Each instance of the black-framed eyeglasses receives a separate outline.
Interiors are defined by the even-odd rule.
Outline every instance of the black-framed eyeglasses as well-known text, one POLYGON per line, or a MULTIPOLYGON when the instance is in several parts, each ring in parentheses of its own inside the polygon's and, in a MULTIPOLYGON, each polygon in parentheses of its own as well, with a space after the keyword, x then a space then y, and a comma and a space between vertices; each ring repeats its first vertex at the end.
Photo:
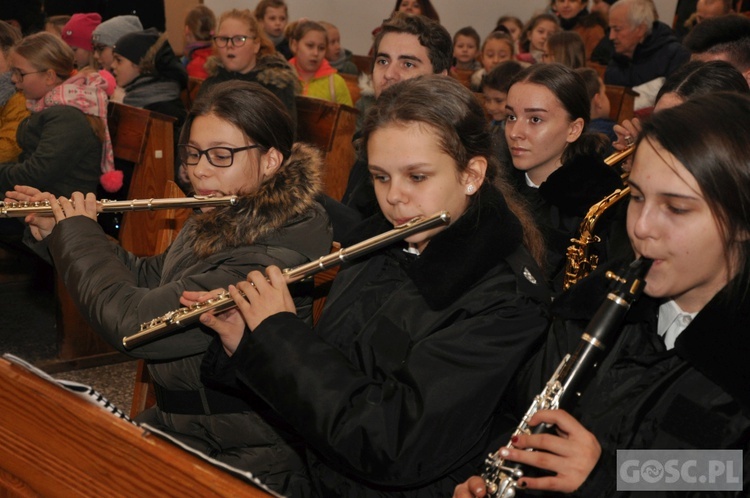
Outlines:
POLYGON ((210 164, 216 167, 224 168, 232 166, 235 153, 246 150, 258 148, 261 146, 256 144, 243 147, 234 148, 221 146, 217 147, 213 147, 203 150, 188 144, 178 144, 178 156, 182 163, 188 166, 198 165, 201 156, 205 155, 210 164))
POLYGON ((214 36, 213 40, 217 47, 222 48, 226 47, 229 43, 231 41, 232 46, 236 47, 240 47, 244 46, 247 40, 254 37, 247 35, 236 35, 231 37, 223 36, 214 36))
POLYGON ((16 68, 12 68, 11 70, 12 76, 15 76, 18 81, 22 82, 25 76, 32 74, 44 73, 48 70, 38 71, 22 72, 20 69, 16 68))

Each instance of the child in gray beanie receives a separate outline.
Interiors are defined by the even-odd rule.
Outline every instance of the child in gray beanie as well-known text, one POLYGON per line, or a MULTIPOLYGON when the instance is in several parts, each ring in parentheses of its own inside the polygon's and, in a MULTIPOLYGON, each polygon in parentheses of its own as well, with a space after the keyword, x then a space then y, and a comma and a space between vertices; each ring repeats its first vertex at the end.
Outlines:
POLYGON ((92 40, 95 58, 102 68, 110 72, 113 59, 113 48, 118 39, 127 34, 135 32, 142 31, 143 27, 138 17, 134 15, 124 15, 114 17, 102 23, 93 31, 92 40))

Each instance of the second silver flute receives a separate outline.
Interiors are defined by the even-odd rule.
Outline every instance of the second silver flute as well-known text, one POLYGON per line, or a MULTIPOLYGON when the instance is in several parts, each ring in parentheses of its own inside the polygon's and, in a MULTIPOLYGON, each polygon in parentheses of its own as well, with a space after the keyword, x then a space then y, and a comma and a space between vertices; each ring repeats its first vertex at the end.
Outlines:
MULTIPOLYGON (((287 283, 292 283, 371 252, 397 241, 402 240, 414 234, 440 226, 450 224, 450 215, 446 210, 425 218, 416 218, 404 224, 395 227, 391 230, 305 264, 296 267, 282 270, 287 283)), ((237 306, 227 291, 218 296, 203 303, 171 311, 162 316, 141 324, 140 331, 133 335, 124 337, 122 342, 125 349, 131 349, 153 341, 198 321, 200 315, 208 311, 219 313, 233 308, 237 306)))
MULTIPOLYGON (((230 196, 198 196, 182 198, 159 198, 124 200, 119 201, 103 199, 97 200, 97 213, 136 211, 148 211, 160 209, 201 207, 228 205, 235 205, 239 199, 236 195, 230 196)), ((53 216, 52 207, 48 201, 41 201, 37 202, 0 202, 0 218, 24 217, 29 214, 36 214, 47 216, 53 216)))

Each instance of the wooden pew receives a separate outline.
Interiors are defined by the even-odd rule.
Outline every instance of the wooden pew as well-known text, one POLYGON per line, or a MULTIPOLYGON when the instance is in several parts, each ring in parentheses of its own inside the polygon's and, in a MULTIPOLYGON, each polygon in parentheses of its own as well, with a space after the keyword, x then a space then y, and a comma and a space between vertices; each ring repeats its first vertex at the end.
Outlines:
POLYGON ((611 85, 606 85, 606 93, 610 101, 610 118, 618 124, 627 119, 632 119, 634 115, 634 110, 635 98, 639 95, 631 89, 626 87, 611 85))
POLYGON ((358 101, 361 96, 361 90, 359 86, 359 76, 350 74, 343 73, 339 73, 346 83, 351 97, 354 104, 358 101))
POLYGON ((72 497, 130 496, 201 497, 209 496, 232 497, 267 497, 271 495, 164 440, 107 412, 100 407, 64 389, 5 359, 0 358, 0 430, 0 497, 72 497))
MULTIPOLYGON (((108 120, 115 158, 134 164, 127 199, 157 198, 162 196, 167 182, 174 180, 173 117, 154 112, 117 103, 110 103, 108 120)), ((94 332, 80 313, 61 282, 57 279, 56 288, 57 299, 56 318, 58 338, 58 358, 44 363, 43 368, 51 372, 99 365, 127 359, 124 355, 117 353, 94 332)), ((163 220, 158 212, 123 212, 118 240, 124 248, 141 257, 155 254, 159 229, 163 220)))
POLYGON ((310 143, 320 148, 324 152, 326 166, 324 176, 326 194, 335 199, 341 199, 346 188, 350 169, 355 160, 356 156, 352 141, 356 125, 357 110, 348 106, 322 100, 297 95, 296 102, 298 116, 297 123, 297 136, 298 140, 310 143))
POLYGON ((352 55, 351 60, 358 69, 360 73, 369 74, 372 72, 373 60, 372 56, 366 55, 352 55))

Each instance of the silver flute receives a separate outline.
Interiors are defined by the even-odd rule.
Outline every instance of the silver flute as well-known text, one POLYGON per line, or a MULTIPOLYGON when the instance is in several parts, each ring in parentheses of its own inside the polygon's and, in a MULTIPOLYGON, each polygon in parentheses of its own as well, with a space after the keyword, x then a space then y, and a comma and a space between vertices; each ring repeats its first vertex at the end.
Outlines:
MULTIPOLYGON (((311 276, 327 269, 377 250, 394 242, 402 240, 414 234, 451 223, 448 211, 442 211, 425 218, 416 218, 383 233, 305 264, 292 268, 284 269, 282 273, 287 283, 292 283, 311 276)), ((129 350, 153 341, 196 322, 202 314, 208 311, 220 313, 238 306, 226 290, 216 297, 195 305, 176 309, 142 324, 136 334, 124 337, 122 343, 125 349, 129 350)))
MULTIPOLYGON (((646 284, 644 279, 653 261, 645 258, 639 258, 615 273, 608 271, 605 276, 612 281, 606 298, 584 330, 579 345, 573 354, 567 354, 563 359, 541 393, 536 396, 512 436, 531 434, 551 433, 555 426, 543 423, 531 428, 529 421, 539 410, 568 409, 578 399, 608 351, 607 350, 622 327, 623 321, 632 303, 640 297, 646 284)), ((513 462, 507 462, 501 454, 502 449, 486 457, 483 477, 486 483, 488 496, 495 498, 513 498, 516 494, 519 479, 524 476, 523 465, 513 462)), ((513 448, 512 440, 505 446, 513 448)))
MULTIPOLYGON (((135 211, 149 211, 161 209, 182 208, 191 208, 228 205, 236 205, 239 197, 235 195, 227 196, 214 196, 199 196, 180 198, 159 198, 124 200, 119 201, 103 199, 97 200, 97 213, 105 213, 135 211)), ((35 202, 0 202, 0 218, 17 218, 24 217, 30 214, 37 214, 45 216, 53 216, 52 206, 49 201, 37 201, 35 202)))

